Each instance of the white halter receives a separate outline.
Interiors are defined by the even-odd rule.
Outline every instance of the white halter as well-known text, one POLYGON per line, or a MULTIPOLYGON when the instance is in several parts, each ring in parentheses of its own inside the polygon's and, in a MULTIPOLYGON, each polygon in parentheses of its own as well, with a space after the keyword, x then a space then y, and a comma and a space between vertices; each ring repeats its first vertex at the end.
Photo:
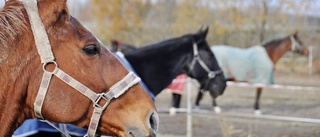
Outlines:
POLYGON ((291 35, 290 34, 290 39, 292 44, 291 45, 291 50, 293 53, 296 48, 299 50, 300 53, 303 49, 303 47, 297 42, 296 42, 295 38, 291 35))
POLYGON ((208 78, 209 78, 208 80, 215 78, 218 74, 223 73, 223 71, 219 69, 219 70, 214 71, 210 69, 200 57, 198 49, 197 43, 193 43, 193 54, 194 56, 190 66, 190 70, 194 69, 195 63, 198 62, 203 69, 208 73, 208 78))
MULTIPOLYGON (((91 120, 89 125, 88 134, 89 137, 94 137, 103 111, 104 111, 109 104, 112 99, 120 96, 131 87, 138 83, 141 79, 132 72, 129 72, 124 78, 111 87, 107 93, 102 93, 98 94, 94 92, 90 89, 73 78, 60 69, 58 68, 58 64, 54 61, 55 59, 51 49, 51 46, 46 32, 39 15, 38 10, 37 4, 37 0, 20 0, 25 7, 27 12, 33 33, 37 49, 40 56, 43 67, 44 72, 38 93, 36 99, 34 103, 34 110, 37 117, 38 118, 49 123, 50 125, 54 125, 52 123, 45 119, 41 112, 43 103, 51 80, 53 74, 54 75, 90 99, 93 103, 94 111, 92 115, 91 120), (55 69, 51 72, 47 71, 45 67, 49 64, 55 64, 55 69), (102 106, 98 104, 103 104, 101 103, 105 102, 102 106)), ((64 134, 69 137, 69 135, 62 132, 58 127, 52 126, 64 134)))

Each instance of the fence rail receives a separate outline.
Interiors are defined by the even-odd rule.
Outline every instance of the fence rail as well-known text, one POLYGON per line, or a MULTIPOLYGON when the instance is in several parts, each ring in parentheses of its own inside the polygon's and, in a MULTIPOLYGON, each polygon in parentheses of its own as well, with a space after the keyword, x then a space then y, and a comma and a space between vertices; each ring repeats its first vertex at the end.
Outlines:
POLYGON ((320 91, 320 87, 316 87, 302 86, 283 85, 277 84, 270 84, 254 83, 240 82, 236 82, 228 81, 227 84, 228 86, 232 86, 247 87, 262 87, 267 88, 280 89, 291 90, 295 90, 312 91, 320 91))
MULTIPOLYGON (((285 116, 267 115, 258 115, 247 113, 240 113, 224 112, 219 114, 215 114, 214 111, 210 110, 200 109, 192 109, 192 112, 197 114, 201 114, 201 117, 205 116, 207 117, 211 117, 215 115, 232 117, 236 117, 253 118, 261 119, 274 120, 287 121, 294 122, 298 122, 313 123, 320 124, 320 119, 309 118, 295 117, 285 116)), ((158 109, 159 113, 169 113, 169 109, 167 108, 162 108, 158 109)), ((183 113, 187 113, 187 108, 178 108, 176 111, 176 112, 183 113)))
MULTIPOLYGON (((185 108, 177 109, 177 112, 181 112, 186 113, 187 117, 187 137, 192 137, 192 121, 193 113, 200 114, 204 116, 212 117, 214 113, 210 110, 192 109, 192 84, 194 84, 194 80, 190 78, 188 78, 187 83, 187 108, 185 108)), ((259 115, 244 113, 238 113, 225 112, 216 115, 219 115, 233 117, 255 118, 259 119, 276 120, 285 121, 298 122, 302 122, 320 124, 320 119, 309 118, 295 117, 286 116, 266 115, 259 115)), ((251 87, 260 87, 278 89, 290 90, 311 91, 320 91, 320 87, 295 86, 289 85, 284 85, 274 84, 272 85, 255 83, 237 82, 227 82, 227 85, 230 86, 251 87)), ((169 113, 169 108, 165 109, 161 108, 157 110, 161 113, 169 113)), ((175 82, 179 82, 181 81, 177 81, 175 82)))

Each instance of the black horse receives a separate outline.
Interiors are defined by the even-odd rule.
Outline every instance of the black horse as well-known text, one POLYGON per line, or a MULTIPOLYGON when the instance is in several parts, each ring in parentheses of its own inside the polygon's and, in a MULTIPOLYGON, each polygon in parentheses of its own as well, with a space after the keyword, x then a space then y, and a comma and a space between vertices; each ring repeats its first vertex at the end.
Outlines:
POLYGON ((196 34, 187 34, 180 37, 174 38, 169 39, 161 42, 149 45, 133 50, 124 53, 124 56, 132 66, 134 70, 155 96, 157 95, 170 84, 175 77, 180 74, 185 73, 189 76, 197 80, 200 84, 200 89, 203 90, 210 91, 211 96, 215 98, 220 95, 222 95, 226 86, 226 81, 224 76, 219 66, 215 57, 209 47, 206 37, 208 32, 208 28, 199 30, 196 34))

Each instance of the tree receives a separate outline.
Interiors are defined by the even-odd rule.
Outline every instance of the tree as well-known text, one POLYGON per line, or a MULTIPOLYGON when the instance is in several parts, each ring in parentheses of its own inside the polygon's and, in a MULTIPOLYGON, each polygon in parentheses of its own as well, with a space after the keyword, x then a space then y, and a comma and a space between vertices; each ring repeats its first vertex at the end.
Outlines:
POLYGON ((210 14, 209 9, 205 3, 201 3, 204 1, 194 0, 181 0, 180 3, 177 3, 176 8, 177 9, 174 13, 175 20, 172 24, 171 26, 174 35, 181 35, 185 33, 189 33, 200 28, 199 26, 208 25, 209 18, 210 20, 210 14))
POLYGON ((91 8, 94 16, 95 16, 95 21, 99 27, 97 28, 100 35, 104 37, 100 38, 105 42, 114 39, 118 39, 123 41, 127 41, 129 42, 139 38, 141 30, 143 26, 143 22, 149 9, 151 5, 151 0, 107 0, 109 1, 101 0, 94 0, 91 8))

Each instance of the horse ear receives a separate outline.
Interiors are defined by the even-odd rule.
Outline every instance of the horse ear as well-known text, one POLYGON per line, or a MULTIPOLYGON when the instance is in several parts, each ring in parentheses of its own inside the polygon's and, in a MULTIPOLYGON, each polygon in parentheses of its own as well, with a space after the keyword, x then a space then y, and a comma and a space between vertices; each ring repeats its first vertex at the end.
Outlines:
POLYGON ((41 17, 43 23, 47 28, 48 26, 49 25, 53 25, 53 24, 66 21, 70 16, 69 13, 67 6, 67 0, 40 0, 39 2, 38 0, 38 5, 39 13, 41 17))
POLYGON ((292 36, 297 37, 298 33, 298 31, 295 31, 292 35, 292 36))
POLYGON ((200 37, 205 39, 207 35, 209 28, 209 26, 204 27, 206 28, 201 27, 201 29, 200 29, 198 34, 199 34, 200 37))
POLYGON ((203 31, 205 32, 205 34, 206 36, 209 30, 209 26, 206 26, 203 31))
POLYGON ((205 26, 201 26, 200 30, 199 31, 199 32, 206 31, 208 30, 209 26, 207 25, 205 26))

